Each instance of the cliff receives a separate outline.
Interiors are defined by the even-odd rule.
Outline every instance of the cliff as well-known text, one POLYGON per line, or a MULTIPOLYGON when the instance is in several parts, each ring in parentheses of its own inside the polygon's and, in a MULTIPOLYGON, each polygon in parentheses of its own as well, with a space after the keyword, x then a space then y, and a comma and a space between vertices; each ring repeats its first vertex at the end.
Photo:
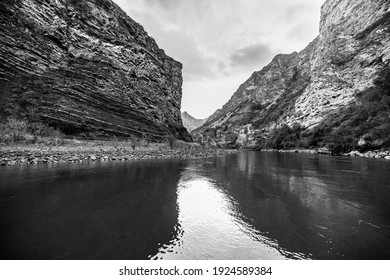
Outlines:
POLYGON ((0 103, 0 114, 3 119, 8 116, 43 122, 68 134, 92 137, 120 136, 124 137, 135 136, 160 141, 170 134, 182 140, 190 140, 190 136, 182 125, 180 113, 182 89, 182 65, 165 54, 139 24, 134 21, 111 0, 5 0, 0 2, 0 103))
POLYGON ((207 119, 197 119, 193 117, 186 112, 184 112, 180 114, 183 122, 183 126, 187 129, 188 132, 190 132, 195 129, 203 125, 207 119))
POLYGON ((298 145, 297 140, 305 140, 303 146, 308 147, 321 146, 329 143, 329 135, 341 135, 342 128, 353 126, 357 129, 353 133, 354 140, 350 140, 352 146, 367 138, 380 138, 381 145, 390 145, 390 140, 385 136, 390 127, 382 127, 388 120, 386 115, 389 110, 387 105, 375 111, 376 122, 371 122, 370 115, 356 116, 369 107, 387 102, 381 97, 389 95, 386 87, 389 77, 388 73, 390 56, 390 2, 386 0, 369 1, 359 0, 327 0, 322 7, 319 36, 301 52, 276 56, 269 65, 256 72, 239 87, 227 104, 211 116, 204 126, 194 131, 193 135, 197 140, 213 146, 252 147, 279 146, 278 148, 286 148, 271 142, 282 135, 292 138, 290 147, 298 145), (321 137, 312 142, 315 133, 320 133, 321 137), (383 128, 373 132, 372 125, 383 128), (376 98, 367 98, 374 94, 376 98), (344 115, 345 119, 336 119, 344 115), (292 137, 295 132, 300 135, 292 137))

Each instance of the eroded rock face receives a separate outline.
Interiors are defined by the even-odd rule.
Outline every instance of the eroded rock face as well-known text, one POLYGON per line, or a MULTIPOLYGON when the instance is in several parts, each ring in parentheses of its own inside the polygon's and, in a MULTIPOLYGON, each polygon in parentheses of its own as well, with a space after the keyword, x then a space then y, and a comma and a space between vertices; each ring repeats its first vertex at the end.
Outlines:
POLYGON ((363 91, 372 86, 375 79, 382 68, 387 66, 390 59, 390 2, 385 0, 372 1, 328 0, 323 6, 320 27, 320 39, 311 60, 312 67, 311 82, 306 91, 299 97, 294 106, 294 111, 287 119, 287 123, 297 121, 307 127, 315 125, 329 113, 349 104, 355 100, 355 94, 363 91))
POLYGON ((93 137, 117 135, 122 136, 140 136, 153 140, 160 140, 171 134, 182 140, 191 140, 182 123, 180 113, 182 89, 182 65, 165 54, 139 24, 134 21, 111 0, 5 0, 0 2, 0 92, 1 116, 11 115, 45 122, 70 134, 82 134, 93 137))
POLYGON ((296 123, 307 129, 313 128, 329 115, 343 108, 356 101, 356 94, 372 87, 377 76, 384 68, 389 67, 390 55, 390 2, 386 0, 369 1, 359 0, 327 0, 322 8, 320 31, 320 35, 301 52, 276 56, 271 63, 260 71, 256 72, 243 84, 239 88, 228 103, 210 117, 204 126, 192 132, 193 136, 199 141, 215 146, 233 146, 254 147, 258 138, 265 137, 270 130, 283 124, 291 126, 296 123))

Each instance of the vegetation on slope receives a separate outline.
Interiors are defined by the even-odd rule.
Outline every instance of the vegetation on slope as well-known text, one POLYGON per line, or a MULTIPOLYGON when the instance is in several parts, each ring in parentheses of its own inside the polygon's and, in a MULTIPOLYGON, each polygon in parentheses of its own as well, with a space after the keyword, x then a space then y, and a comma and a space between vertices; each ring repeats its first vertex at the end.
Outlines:
POLYGON ((354 150, 364 151, 371 149, 390 148, 390 69, 385 66, 372 87, 362 92, 358 93, 356 102, 350 104, 345 108, 330 115, 313 129, 307 130, 296 124, 291 127, 285 125, 271 132, 268 138, 258 139, 258 148, 290 149, 291 148, 309 148, 326 147, 330 149, 331 153, 336 154, 344 153, 354 150))

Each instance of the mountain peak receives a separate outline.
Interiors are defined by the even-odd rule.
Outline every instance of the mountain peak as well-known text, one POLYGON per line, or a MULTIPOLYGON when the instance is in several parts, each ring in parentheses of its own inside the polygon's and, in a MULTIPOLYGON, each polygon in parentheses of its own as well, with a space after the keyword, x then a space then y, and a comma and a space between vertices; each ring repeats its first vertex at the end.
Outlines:
POLYGON ((186 111, 181 113, 182 121, 183 121, 183 125, 187 130, 189 132, 203 125, 207 119, 197 119, 193 117, 186 111))

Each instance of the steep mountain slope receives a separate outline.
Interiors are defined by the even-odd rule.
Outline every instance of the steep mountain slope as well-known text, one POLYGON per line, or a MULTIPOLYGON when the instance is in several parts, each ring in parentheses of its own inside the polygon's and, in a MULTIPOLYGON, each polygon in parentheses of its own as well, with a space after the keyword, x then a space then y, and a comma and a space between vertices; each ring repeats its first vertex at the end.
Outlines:
POLYGON ((3 119, 8 116, 43 122, 60 129, 67 134, 84 135, 88 137, 123 136, 137 136, 159 141, 169 135, 185 140, 191 140, 182 124, 180 112, 182 89, 182 65, 165 54, 139 24, 135 22, 111 0, 89 0, 85 1, 69 0, 5 0, 0 2, 0 92, 0 114, 3 119))
POLYGON ((188 132, 190 132, 195 129, 203 125, 207 119, 197 119, 189 115, 186 111, 181 113, 181 117, 183 122, 183 126, 187 129, 188 132))
MULTIPOLYGON (((369 1, 359 0, 327 0, 321 9, 320 35, 301 52, 276 56, 271 63, 251 76, 234 94, 228 103, 210 117, 206 123, 192 133, 197 140, 215 146, 250 147, 263 146, 281 129, 287 128, 298 130, 307 136, 339 113, 365 101, 358 97, 378 86, 387 75, 383 72, 389 67, 390 55, 390 2, 386 0, 369 1)), ((355 137, 364 137, 368 131, 360 131, 355 137)), ((339 121, 334 127, 329 129, 329 133, 344 123, 339 121)), ((324 141, 318 141, 309 145, 325 145, 324 141)), ((383 138, 382 143, 387 141, 383 138)))

